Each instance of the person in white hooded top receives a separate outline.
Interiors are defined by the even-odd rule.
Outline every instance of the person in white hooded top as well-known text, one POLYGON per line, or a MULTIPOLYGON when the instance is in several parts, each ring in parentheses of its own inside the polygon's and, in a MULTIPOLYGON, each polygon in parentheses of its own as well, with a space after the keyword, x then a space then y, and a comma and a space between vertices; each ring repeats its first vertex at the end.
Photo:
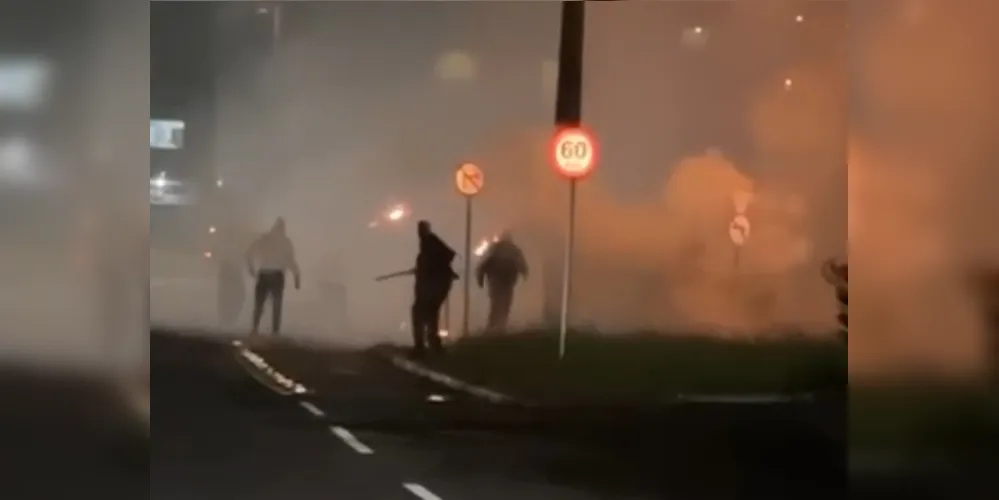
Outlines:
POLYGON ((270 296, 272 309, 272 332, 275 336, 280 334, 283 299, 285 284, 285 273, 291 271, 295 281, 295 288, 300 289, 301 278, 293 244, 287 235, 284 219, 279 217, 275 222, 270 231, 257 238, 250 246, 247 253, 247 264, 249 273, 256 281, 254 299, 253 319, 251 335, 257 335, 260 320, 262 316, 264 303, 270 296))

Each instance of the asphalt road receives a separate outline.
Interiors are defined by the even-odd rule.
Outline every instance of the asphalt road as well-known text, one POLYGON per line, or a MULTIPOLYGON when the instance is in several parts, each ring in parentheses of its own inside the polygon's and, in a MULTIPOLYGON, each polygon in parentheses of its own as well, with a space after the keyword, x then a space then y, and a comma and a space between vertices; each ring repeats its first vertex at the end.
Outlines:
MULTIPOLYGON (((76 498, 89 493, 105 498, 202 499, 447 499, 645 499, 842 498, 846 495, 845 446, 808 424, 810 409, 783 406, 537 409, 494 405, 451 392, 400 371, 372 352, 324 351, 284 345, 254 346, 272 366, 311 389, 311 393, 282 395, 262 384, 240 360, 239 351, 228 341, 154 334, 151 344, 153 416, 150 438, 105 381, 78 373, 46 374, 10 370, 0 371, 0 485, 3 499, 76 498)), ((953 487, 941 485, 941 490, 918 487, 919 498, 949 498, 953 487)), ((872 495, 850 495, 855 498, 880 498, 900 491, 897 484, 886 484, 872 495)))
MULTIPOLYGON (((234 348, 223 342, 155 335, 151 347, 153 410, 150 498, 219 499, 402 499, 533 499, 658 498, 628 492, 617 494, 553 480, 552 475, 579 462, 585 465, 588 458, 578 446, 549 444, 534 437, 463 429, 434 428, 448 417, 430 408, 454 405, 483 406, 437 389, 381 363, 365 353, 345 352, 333 359, 315 394, 299 397, 278 395, 250 376, 236 358, 234 348)), ((295 359, 288 352, 266 352, 267 356, 285 363, 295 359)))
POLYGON ((221 499, 229 498, 462 499, 542 499, 546 500, 696 498, 757 498, 762 493, 842 497, 842 456, 790 430, 795 425, 767 412, 721 418, 697 431, 681 427, 692 421, 705 421, 705 415, 628 409, 565 409, 556 411, 497 406, 452 392, 402 372, 372 352, 317 350, 277 345, 253 347, 272 366, 312 390, 306 395, 280 395, 250 376, 230 343, 154 334, 151 348, 153 409, 150 498, 221 499), (736 430, 734 423, 768 422, 768 432, 736 430), (778 427, 787 435, 773 436, 778 427))

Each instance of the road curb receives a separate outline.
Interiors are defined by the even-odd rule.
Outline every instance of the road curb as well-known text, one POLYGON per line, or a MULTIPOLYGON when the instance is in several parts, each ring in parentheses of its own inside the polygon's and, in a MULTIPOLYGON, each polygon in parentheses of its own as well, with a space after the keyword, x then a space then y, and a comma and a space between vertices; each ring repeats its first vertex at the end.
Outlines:
POLYGON ((253 378, 269 389, 283 396, 304 395, 310 392, 306 387, 282 373, 272 366, 258 353, 245 346, 239 341, 233 341, 232 345, 237 363, 253 378))
MULTIPOLYGON (((464 393, 498 404, 515 404, 521 406, 538 406, 488 388, 469 383, 441 372, 429 368, 402 355, 383 351, 381 352, 397 368, 419 377, 427 379, 456 391, 464 393)), ((729 405, 764 405, 812 402, 816 401, 816 395, 812 393, 773 394, 677 394, 673 403, 682 404, 729 405)))
POLYGON ((388 359, 397 368, 422 378, 427 379, 456 391, 468 394, 495 404, 514 404, 523 405, 524 403, 519 401, 514 398, 496 391, 469 383, 426 367, 403 356, 395 354, 388 354, 388 359))

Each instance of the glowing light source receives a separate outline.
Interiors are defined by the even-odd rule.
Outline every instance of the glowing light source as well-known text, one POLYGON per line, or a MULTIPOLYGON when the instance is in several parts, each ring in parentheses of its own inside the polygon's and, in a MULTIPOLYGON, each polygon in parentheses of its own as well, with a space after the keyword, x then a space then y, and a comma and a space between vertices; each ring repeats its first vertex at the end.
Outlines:
POLYGON ((707 43, 709 36, 709 31, 704 27, 699 25, 684 29, 681 36, 681 41, 683 45, 689 48, 701 48, 707 43))
POLYGON ((405 207, 401 205, 397 205, 388 211, 386 218, 391 221, 397 221, 401 220, 406 217, 407 211, 405 207))
POLYGON ((786 78, 784 81, 784 85, 785 89, 790 90, 793 86, 793 80, 790 78, 786 78))
POLYGON ((483 256, 487 251, 489 246, 489 242, 483 239, 474 250, 474 254, 479 257, 483 256))
POLYGON ((800 14, 795 17, 795 22, 800 23, 804 21, 804 16, 800 14))
POLYGON ((484 256, 491 246, 495 242, 499 241, 499 235, 495 235, 490 238, 483 238, 476 247, 473 252, 475 256, 480 257, 484 256))
POLYGON ((165 172, 160 172, 156 178, 150 180, 150 184, 154 187, 161 189, 165 188, 168 184, 165 172))

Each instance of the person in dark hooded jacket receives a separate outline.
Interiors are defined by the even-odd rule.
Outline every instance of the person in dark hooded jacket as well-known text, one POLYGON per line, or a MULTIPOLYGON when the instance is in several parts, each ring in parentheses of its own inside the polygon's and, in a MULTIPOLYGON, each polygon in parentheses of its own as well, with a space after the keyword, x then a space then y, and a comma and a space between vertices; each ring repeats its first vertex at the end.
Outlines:
POLYGON ((421 220, 418 224, 419 250, 414 267, 408 270, 377 277, 376 282, 408 275, 414 275, 414 301, 411 308, 411 322, 415 354, 421 354, 426 351, 427 343, 434 352, 441 352, 443 347, 440 335, 440 320, 441 310, 448 297, 454 281, 458 276, 451 267, 457 253, 432 231, 429 221, 421 220))
POLYGON ((484 284, 488 284, 488 292, 490 300, 490 306, 487 329, 491 331, 497 331, 505 329, 508 323, 515 287, 521 277, 526 278, 528 274, 528 267, 523 252, 514 242, 509 232, 504 232, 500 237, 488 250, 477 267, 476 275, 478 285, 481 289, 484 284))
POLYGON ((440 352, 443 348, 439 333, 441 308, 449 295, 453 282, 457 277, 451 266, 457 253, 431 230, 430 222, 424 220, 418 223, 419 250, 414 271, 415 280, 414 287, 414 302, 411 309, 411 321, 413 330, 414 348, 418 353, 424 352, 427 342, 433 351, 440 352))

